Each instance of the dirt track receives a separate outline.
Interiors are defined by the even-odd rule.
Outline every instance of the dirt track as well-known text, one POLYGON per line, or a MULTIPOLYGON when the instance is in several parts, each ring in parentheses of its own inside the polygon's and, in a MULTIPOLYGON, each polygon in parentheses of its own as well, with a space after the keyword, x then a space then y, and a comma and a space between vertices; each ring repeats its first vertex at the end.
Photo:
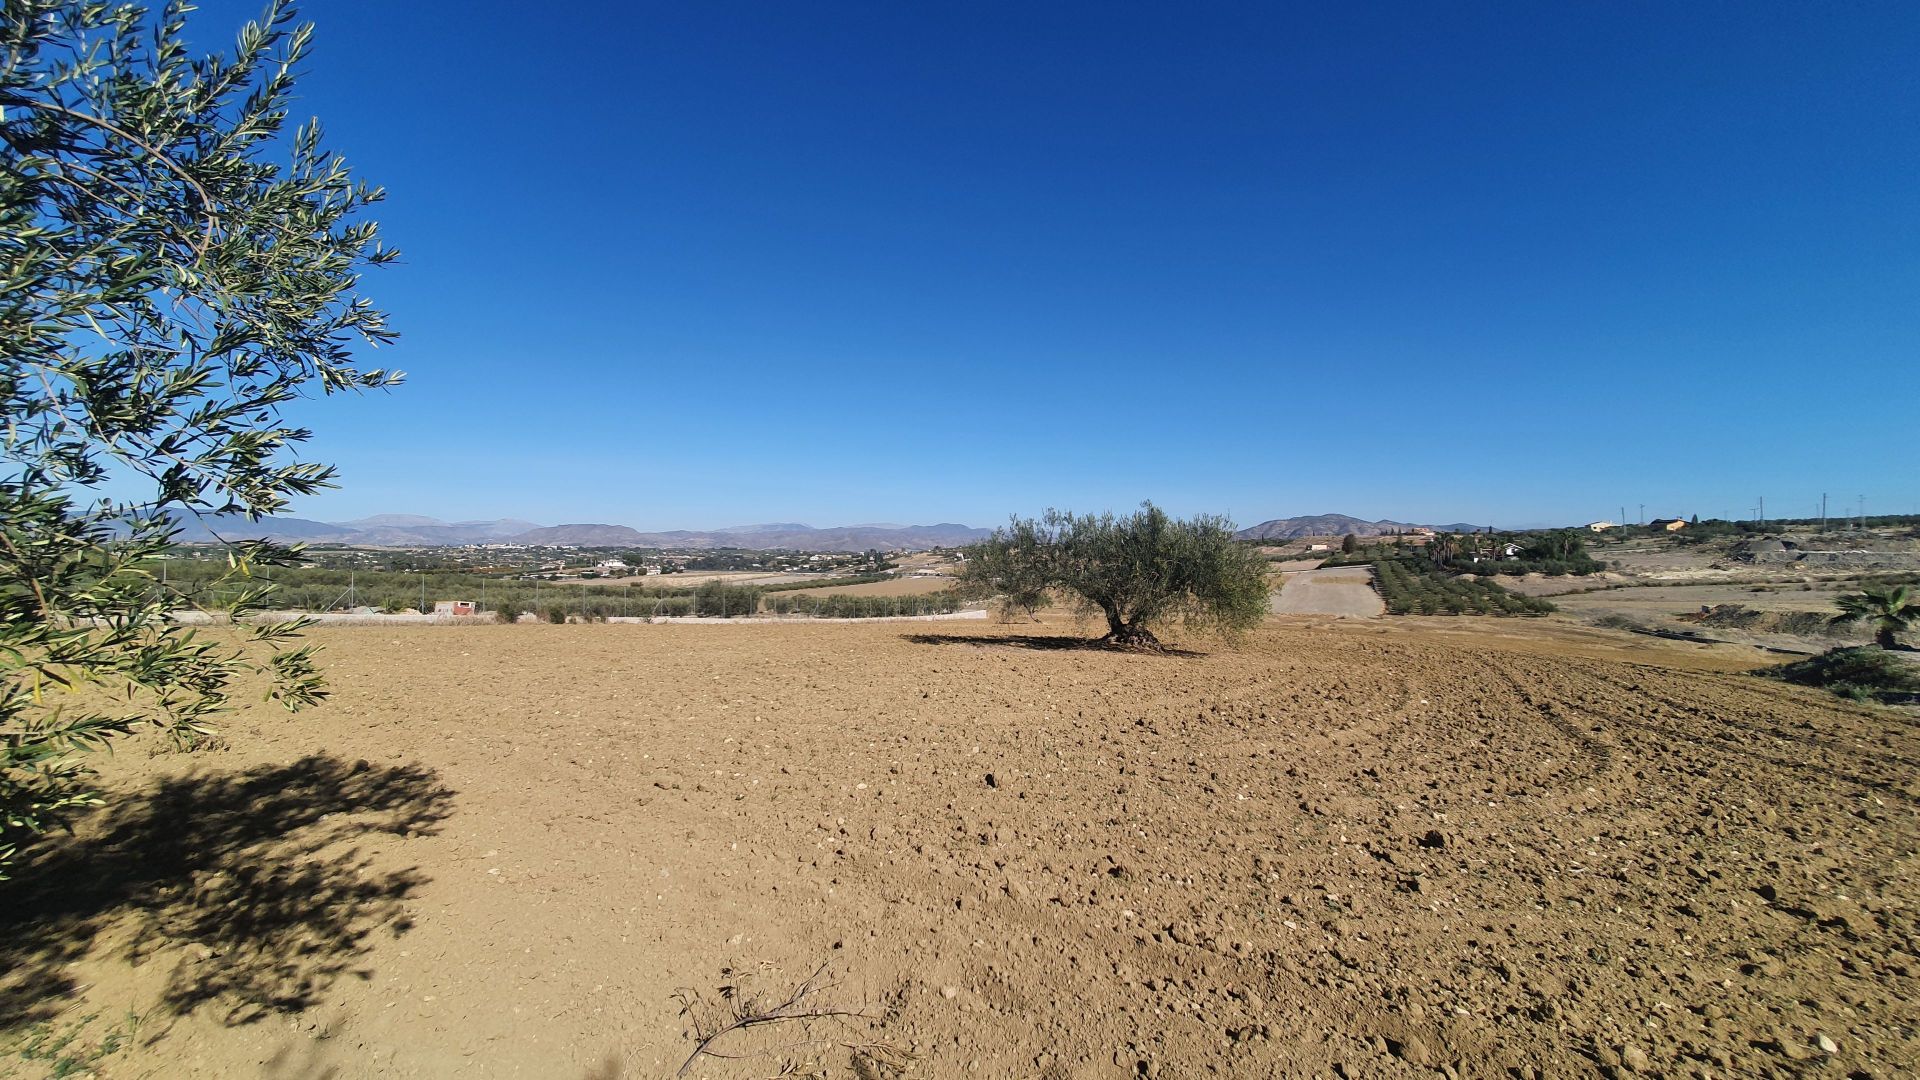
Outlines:
MULTIPOLYGON (((129 1009, 147 1014, 133 1046, 96 1064, 103 1077, 648 1077, 670 1074, 689 1053, 675 988, 790 987, 825 962, 841 982, 826 998, 882 1017, 839 1035, 912 1055, 914 1076, 1257 1076, 1582 1075, 1636 1069, 1682 1076, 1910 1075, 1920 1062, 1913 872, 1920 741, 1910 720, 1722 670, 1737 661, 1540 624, 1459 619, 1294 625, 1259 632, 1243 651, 1154 657, 1060 648, 1060 624, 1014 639, 999 627, 805 626, 738 631, 690 626, 344 627, 319 631, 338 696, 318 713, 292 720, 260 709, 228 723, 232 750, 193 757, 123 753, 108 764, 120 784, 157 790, 90 825, 79 843, 11 887, 4 983, 10 1017, 96 1014, 80 1045, 129 1009), (50 900, 90 917, 35 921, 50 900)), ((849 1066, 847 1049, 793 1045, 799 1031, 780 1027, 720 1048, 773 1056, 697 1063, 694 1075, 770 1076, 784 1063, 849 1066)))
POLYGON ((1277 614, 1308 615, 1319 614, 1371 618, 1385 614, 1385 603, 1372 584, 1372 568, 1362 566, 1306 570, 1285 575, 1282 589, 1271 597, 1270 610, 1277 614))

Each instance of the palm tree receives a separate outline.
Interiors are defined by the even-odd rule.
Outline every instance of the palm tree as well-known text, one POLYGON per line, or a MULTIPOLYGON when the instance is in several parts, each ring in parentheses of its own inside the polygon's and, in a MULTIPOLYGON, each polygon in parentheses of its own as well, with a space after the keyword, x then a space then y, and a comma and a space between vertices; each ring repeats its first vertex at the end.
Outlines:
POLYGON ((1913 623, 1920 620, 1920 598, 1915 598, 1907 585, 1880 588, 1868 587, 1862 593, 1841 595, 1835 599, 1841 613, 1829 620, 1834 625, 1849 624, 1863 619, 1873 621, 1876 644, 1883 649, 1893 649, 1897 647, 1896 635, 1909 629, 1913 623))

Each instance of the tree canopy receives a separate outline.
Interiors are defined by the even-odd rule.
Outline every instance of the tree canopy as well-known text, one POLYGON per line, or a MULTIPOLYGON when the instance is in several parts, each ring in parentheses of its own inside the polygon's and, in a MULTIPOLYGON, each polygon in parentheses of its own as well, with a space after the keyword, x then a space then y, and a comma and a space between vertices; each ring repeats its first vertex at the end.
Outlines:
POLYGON ((1834 624, 1842 625, 1864 620, 1872 625, 1877 645, 1884 650, 1897 648, 1898 635, 1906 631, 1916 622, 1920 622, 1920 598, 1907 585, 1865 588, 1861 593, 1841 595, 1835 599, 1840 612, 1829 621, 1834 624))
MULTIPOLYGON (((149 723, 192 741, 243 673, 266 673, 272 697, 295 709, 323 695, 308 648, 294 646, 299 621, 248 627, 240 639, 202 637, 173 617, 196 597, 158 583, 150 571, 187 515, 264 515, 331 483, 333 469, 293 453, 311 435, 281 414, 297 396, 391 386, 400 374, 357 365, 354 351, 393 340, 384 316, 358 293, 361 270, 395 258, 363 211, 382 197, 324 147, 317 122, 286 130, 293 87, 312 32, 281 2, 241 29, 231 53, 195 57, 183 41, 187 3, 157 8, 83 0, 8 0, 0 14, 0 409, 0 720, 0 867, 18 844, 92 801, 77 754, 149 723)), ((272 593, 257 570, 289 559, 290 549, 247 541, 229 545, 228 578, 251 584, 219 614, 229 617, 262 610, 272 593)))
POLYGON ((1153 628, 1178 619, 1192 627, 1231 634, 1256 626, 1269 609, 1265 563, 1254 549, 1235 541, 1232 524, 1223 517, 1204 515, 1177 521, 1148 502, 1139 511, 1121 518, 1112 514, 1082 515, 1050 509, 1038 519, 1015 519, 969 551, 961 577, 964 586, 977 593, 998 594, 1031 611, 1042 605, 1051 589, 1069 593, 1086 611, 1099 613, 1107 622, 1106 643, 1134 647, 1152 647, 1158 644, 1153 628))

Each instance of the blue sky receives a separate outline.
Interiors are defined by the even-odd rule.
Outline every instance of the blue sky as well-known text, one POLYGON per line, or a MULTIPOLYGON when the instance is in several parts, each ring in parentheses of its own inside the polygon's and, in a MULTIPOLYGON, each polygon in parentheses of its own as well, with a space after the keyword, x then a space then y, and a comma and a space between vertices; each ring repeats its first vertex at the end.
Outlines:
MULTIPOLYGON (((1302 512, 1523 524, 1667 514, 1811 513, 1822 491, 1880 512, 1920 510, 1920 9, 1912 3, 1258 5, 353 3, 308 2, 319 45, 301 97, 361 173, 391 191, 380 219, 406 260, 367 282, 404 336, 380 361, 412 376, 393 394, 301 408, 346 485, 295 510, 331 520, 384 511, 696 528, 763 520, 991 523, 1048 506, 1228 512, 1243 524, 1302 512)), ((195 17, 195 36, 222 42, 253 5, 210 0, 195 17)))

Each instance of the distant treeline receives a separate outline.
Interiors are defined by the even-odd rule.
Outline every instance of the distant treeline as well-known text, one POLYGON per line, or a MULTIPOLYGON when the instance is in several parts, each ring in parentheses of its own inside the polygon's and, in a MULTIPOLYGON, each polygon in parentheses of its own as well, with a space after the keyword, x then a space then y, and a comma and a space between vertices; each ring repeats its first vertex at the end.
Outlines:
POLYGON ((760 586, 764 593, 832 587, 844 587, 892 580, 892 575, 877 572, 824 579, 776 583, 760 586))
POLYGON ((789 595, 790 590, 763 597, 765 590, 752 586, 734 586, 716 582, 701 586, 689 596, 664 597, 624 610, 607 610, 604 605, 589 601, 583 613, 563 604, 552 604, 541 614, 551 622, 562 622, 577 617, 593 620, 621 614, 651 617, 705 617, 734 618, 766 613, 778 615, 803 615, 821 618, 872 618, 940 614, 958 610, 962 601, 954 591, 903 596, 825 595, 789 595))
POLYGON ((1587 554, 1585 534, 1574 530, 1547 530, 1521 534, 1439 534, 1420 546, 1407 543, 1404 538, 1394 538, 1391 544, 1369 544, 1349 553, 1336 554, 1328 560, 1328 565, 1351 565, 1392 559, 1410 562, 1423 562, 1443 573, 1488 576, 1522 576, 1533 572, 1551 576, 1586 576, 1604 571, 1606 565, 1587 554), (1507 555, 1510 546, 1516 553, 1507 555))
POLYGON ((224 559, 175 559, 150 561, 141 568, 152 577, 155 589, 163 587, 186 601, 217 610, 249 588, 267 581, 276 587, 271 605, 279 609, 318 612, 365 606, 388 612, 431 610, 437 601, 474 601, 485 612, 537 613, 546 618, 555 608, 588 620, 617 616, 749 614, 757 610, 762 594, 805 589, 846 587, 889 580, 888 574, 876 573, 760 585, 734 585, 715 581, 697 586, 554 582, 453 571, 416 572, 289 567, 264 567, 248 580, 222 579, 230 572, 224 559))
MULTIPOLYGON (((1682 544, 1696 544, 1718 538, 1768 535, 1777 533, 1788 527, 1803 528, 1822 528, 1822 521, 1818 518, 1781 518, 1764 521, 1729 521, 1721 519, 1708 519, 1695 522, 1673 534, 1673 539, 1682 544)), ((1885 528, 1920 525, 1920 515, 1869 515, 1864 520, 1864 528, 1885 528)), ((1825 531, 1832 533, 1845 533, 1862 527, 1861 519, 1835 514, 1824 521, 1825 531)))

